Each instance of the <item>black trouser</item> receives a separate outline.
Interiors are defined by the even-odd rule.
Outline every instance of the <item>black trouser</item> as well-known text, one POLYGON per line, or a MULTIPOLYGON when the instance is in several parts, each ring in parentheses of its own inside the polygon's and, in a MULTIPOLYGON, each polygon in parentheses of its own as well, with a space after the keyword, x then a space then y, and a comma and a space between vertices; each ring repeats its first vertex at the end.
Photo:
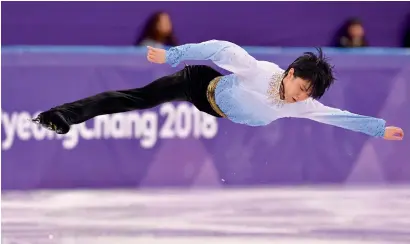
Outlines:
POLYGON ((186 101, 190 102, 200 110, 216 117, 221 117, 212 108, 207 99, 206 94, 208 85, 215 77, 222 76, 219 72, 208 66, 200 65, 194 66, 187 66, 183 69, 171 75, 162 77, 143 87, 129 90, 109 91, 105 92, 83 99, 71 103, 67 103, 52 109, 61 112, 70 124, 78 124, 100 115, 110 114, 151 108, 166 102, 177 101, 186 101))

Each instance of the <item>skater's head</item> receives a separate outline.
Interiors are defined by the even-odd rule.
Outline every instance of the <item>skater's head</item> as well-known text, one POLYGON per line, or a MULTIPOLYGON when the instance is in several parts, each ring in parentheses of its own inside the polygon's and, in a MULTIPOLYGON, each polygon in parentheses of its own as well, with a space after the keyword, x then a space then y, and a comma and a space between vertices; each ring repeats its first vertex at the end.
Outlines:
POLYGON ((298 58, 286 69, 283 81, 283 87, 284 97, 286 101, 291 103, 305 100, 310 97, 314 99, 318 99, 322 97, 327 89, 332 85, 335 79, 333 73, 333 68, 327 61, 323 54, 322 50, 318 47, 318 55, 308 51, 298 58))

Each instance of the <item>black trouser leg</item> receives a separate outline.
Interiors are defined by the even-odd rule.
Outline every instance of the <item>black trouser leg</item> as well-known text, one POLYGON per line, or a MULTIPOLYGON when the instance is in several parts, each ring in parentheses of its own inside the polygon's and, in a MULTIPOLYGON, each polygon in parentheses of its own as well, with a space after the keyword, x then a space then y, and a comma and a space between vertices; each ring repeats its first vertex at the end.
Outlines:
POLYGON ((93 96, 70 103, 67 103, 52 109, 60 112, 66 119, 69 124, 78 124, 100 115, 110 114, 151 108, 166 102, 175 101, 190 101, 188 92, 187 83, 188 78, 185 74, 185 69, 174 74, 160 78, 154 81, 146 86, 139 88, 127 90, 111 91, 104 92, 93 96))

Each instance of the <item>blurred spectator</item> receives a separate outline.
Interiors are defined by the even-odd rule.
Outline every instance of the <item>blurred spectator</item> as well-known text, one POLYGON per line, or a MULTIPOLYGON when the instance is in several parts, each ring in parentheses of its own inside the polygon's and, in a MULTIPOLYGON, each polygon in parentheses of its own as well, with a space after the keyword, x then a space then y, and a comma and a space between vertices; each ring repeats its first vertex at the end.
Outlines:
POLYGON ((147 46, 147 45, 155 47, 168 46, 176 46, 177 44, 176 39, 173 32, 172 23, 169 15, 165 12, 160 11, 152 14, 146 23, 141 34, 134 44, 137 46, 147 46))
POLYGON ((410 48, 410 28, 408 28, 405 33, 404 38, 404 40, 403 47, 408 48, 410 48))
POLYGON ((364 28, 361 21, 357 18, 351 18, 345 22, 336 35, 336 46, 339 47, 351 48, 356 47, 364 47, 368 46, 368 43, 366 39, 365 34, 364 28))
POLYGON ((408 48, 410 48, 410 14, 408 14, 405 21, 404 26, 404 32, 403 47, 408 48))

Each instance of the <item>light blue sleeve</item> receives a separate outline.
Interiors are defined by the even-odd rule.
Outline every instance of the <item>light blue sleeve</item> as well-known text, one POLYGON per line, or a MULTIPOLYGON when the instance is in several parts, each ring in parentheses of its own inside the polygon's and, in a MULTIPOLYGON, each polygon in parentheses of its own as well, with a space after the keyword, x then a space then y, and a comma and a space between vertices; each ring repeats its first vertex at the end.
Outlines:
POLYGON ((187 44, 170 48, 166 53, 166 63, 167 63, 174 67, 178 65, 181 61, 188 60, 211 60, 218 66, 224 69, 241 76, 251 76, 257 71, 257 60, 246 52, 244 49, 233 43, 227 41, 211 40, 205 42, 194 44, 187 44))
POLYGON ((295 117, 310 119, 318 122, 335 126, 357 132, 361 132, 374 137, 384 137, 386 121, 382 119, 366 116, 356 114, 346 111, 326 106, 317 101, 313 99, 308 99, 307 101, 301 102, 301 106, 298 110, 295 117))

